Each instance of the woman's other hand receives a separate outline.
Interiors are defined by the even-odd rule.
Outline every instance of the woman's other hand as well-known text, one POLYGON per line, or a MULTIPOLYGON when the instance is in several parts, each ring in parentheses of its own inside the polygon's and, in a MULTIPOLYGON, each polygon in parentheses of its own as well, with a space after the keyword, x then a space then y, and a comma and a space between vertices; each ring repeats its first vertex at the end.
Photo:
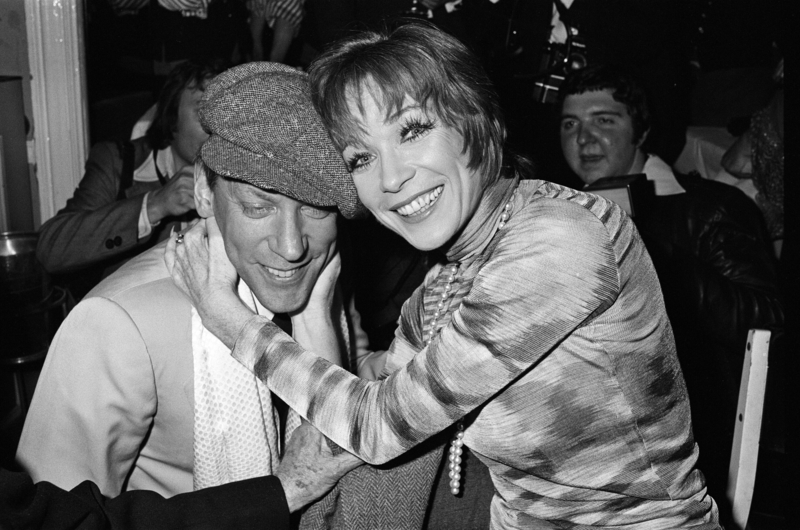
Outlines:
POLYGON ((291 315, 294 339, 305 348, 335 364, 342 365, 342 352, 346 351, 345 340, 341 327, 340 316, 343 311, 342 298, 338 288, 338 280, 341 269, 341 259, 338 250, 324 268, 317 280, 306 304, 300 311, 291 315))
POLYGON ((222 236, 214 218, 210 217, 199 221, 189 229, 170 238, 165 250, 165 262, 174 282, 189 298, 201 317, 204 325, 228 347, 232 348, 243 325, 253 314, 243 303, 236 292, 237 272, 226 253, 222 236))
POLYGON ((341 258, 338 249, 320 274, 314 286, 308 301, 301 313, 317 316, 332 314, 332 309, 336 309, 334 305, 336 301, 338 279, 341 271, 341 258))

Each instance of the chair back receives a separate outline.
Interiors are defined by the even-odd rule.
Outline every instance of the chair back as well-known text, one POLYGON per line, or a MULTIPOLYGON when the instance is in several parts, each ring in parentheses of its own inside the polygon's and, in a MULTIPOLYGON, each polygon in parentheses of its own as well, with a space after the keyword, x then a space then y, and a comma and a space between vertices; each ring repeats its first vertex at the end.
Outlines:
POLYGON ((768 354, 771 332, 759 329, 751 329, 748 334, 740 386, 732 451, 728 477, 727 497, 732 509, 733 522, 742 530, 746 528, 753 496, 757 464, 768 367, 768 354))

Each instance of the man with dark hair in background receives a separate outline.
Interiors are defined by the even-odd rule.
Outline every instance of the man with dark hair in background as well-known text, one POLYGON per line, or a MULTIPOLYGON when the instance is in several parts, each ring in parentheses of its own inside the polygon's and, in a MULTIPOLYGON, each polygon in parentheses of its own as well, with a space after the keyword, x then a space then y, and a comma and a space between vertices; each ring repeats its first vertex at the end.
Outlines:
POLYGON ((159 96, 154 118, 144 137, 128 142, 101 142, 92 148, 86 166, 86 171, 73 196, 61 210, 40 228, 36 255, 46 270, 68 285, 74 298, 78 300, 101 279, 131 258, 166 238, 172 228, 180 226, 194 210, 193 185, 193 161, 208 134, 201 127, 197 112, 197 106, 208 82, 225 68, 222 62, 199 63, 185 62, 171 72, 159 96))
POLYGON ((610 66, 597 65, 571 74, 561 88, 561 147, 568 165, 587 186, 605 178, 644 173, 654 185, 655 197, 645 208, 635 208, 635 221, 658 273, 691 401, 694 434, 700 448, 700 466, 706 476, 711 496, 721 501, 721 514, 724 518, 725 487, 746 338, 750 327, 782 331, 784 314, 777 287, 777 270, 762 216, 754 203, 735 187, 695 176, 675 174, 667 163, 643 149, 652 125, 645 93, 632 75, 610 66))

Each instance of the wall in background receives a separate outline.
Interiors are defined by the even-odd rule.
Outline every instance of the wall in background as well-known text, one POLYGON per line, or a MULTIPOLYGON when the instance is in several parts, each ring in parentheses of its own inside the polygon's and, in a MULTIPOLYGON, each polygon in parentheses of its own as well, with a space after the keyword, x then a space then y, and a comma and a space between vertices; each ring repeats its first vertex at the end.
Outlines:
POLYGON ((32 114, 30 74, 27 45, 24 0, 1 0, 0 5, 0 85, 0 113, 3 117, 2 127, 3 145, 0 149, 3 153, 0 163, 0 185, 3 189, 0 193, 0 230, 29 231, 38 226, 38 202, 31 198, 36 197, 35 176, 28 152, 32 144, 32 132, 30 126, 26 127, 25 120, 30 124, 32 114))

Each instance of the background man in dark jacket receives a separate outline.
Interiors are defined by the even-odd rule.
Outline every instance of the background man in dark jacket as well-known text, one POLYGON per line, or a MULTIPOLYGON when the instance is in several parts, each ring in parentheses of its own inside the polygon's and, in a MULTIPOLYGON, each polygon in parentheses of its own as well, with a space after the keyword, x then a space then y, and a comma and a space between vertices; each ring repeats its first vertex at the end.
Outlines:
POLYGON ((587 186, 603 178, 644 173, 654 185, 655 196, 646 209, 638 209, 634 218, 657 270, 691 401, 694 433, 701 450, 699 466, 706 476, 711 495, 724 501, 746 337, 750 327, 773 330, 771 365, 783 327, 784 313, 777 286, 777 269, 762 215, 754 203, 737 188, 693 175, 676 175, 661 158, 646 153, 642 147, 650 129, 650 116, 644 91, 632 77, 612 67, 600 65, 572 73, 561 90, 561 146, 568 164, 587 186))

